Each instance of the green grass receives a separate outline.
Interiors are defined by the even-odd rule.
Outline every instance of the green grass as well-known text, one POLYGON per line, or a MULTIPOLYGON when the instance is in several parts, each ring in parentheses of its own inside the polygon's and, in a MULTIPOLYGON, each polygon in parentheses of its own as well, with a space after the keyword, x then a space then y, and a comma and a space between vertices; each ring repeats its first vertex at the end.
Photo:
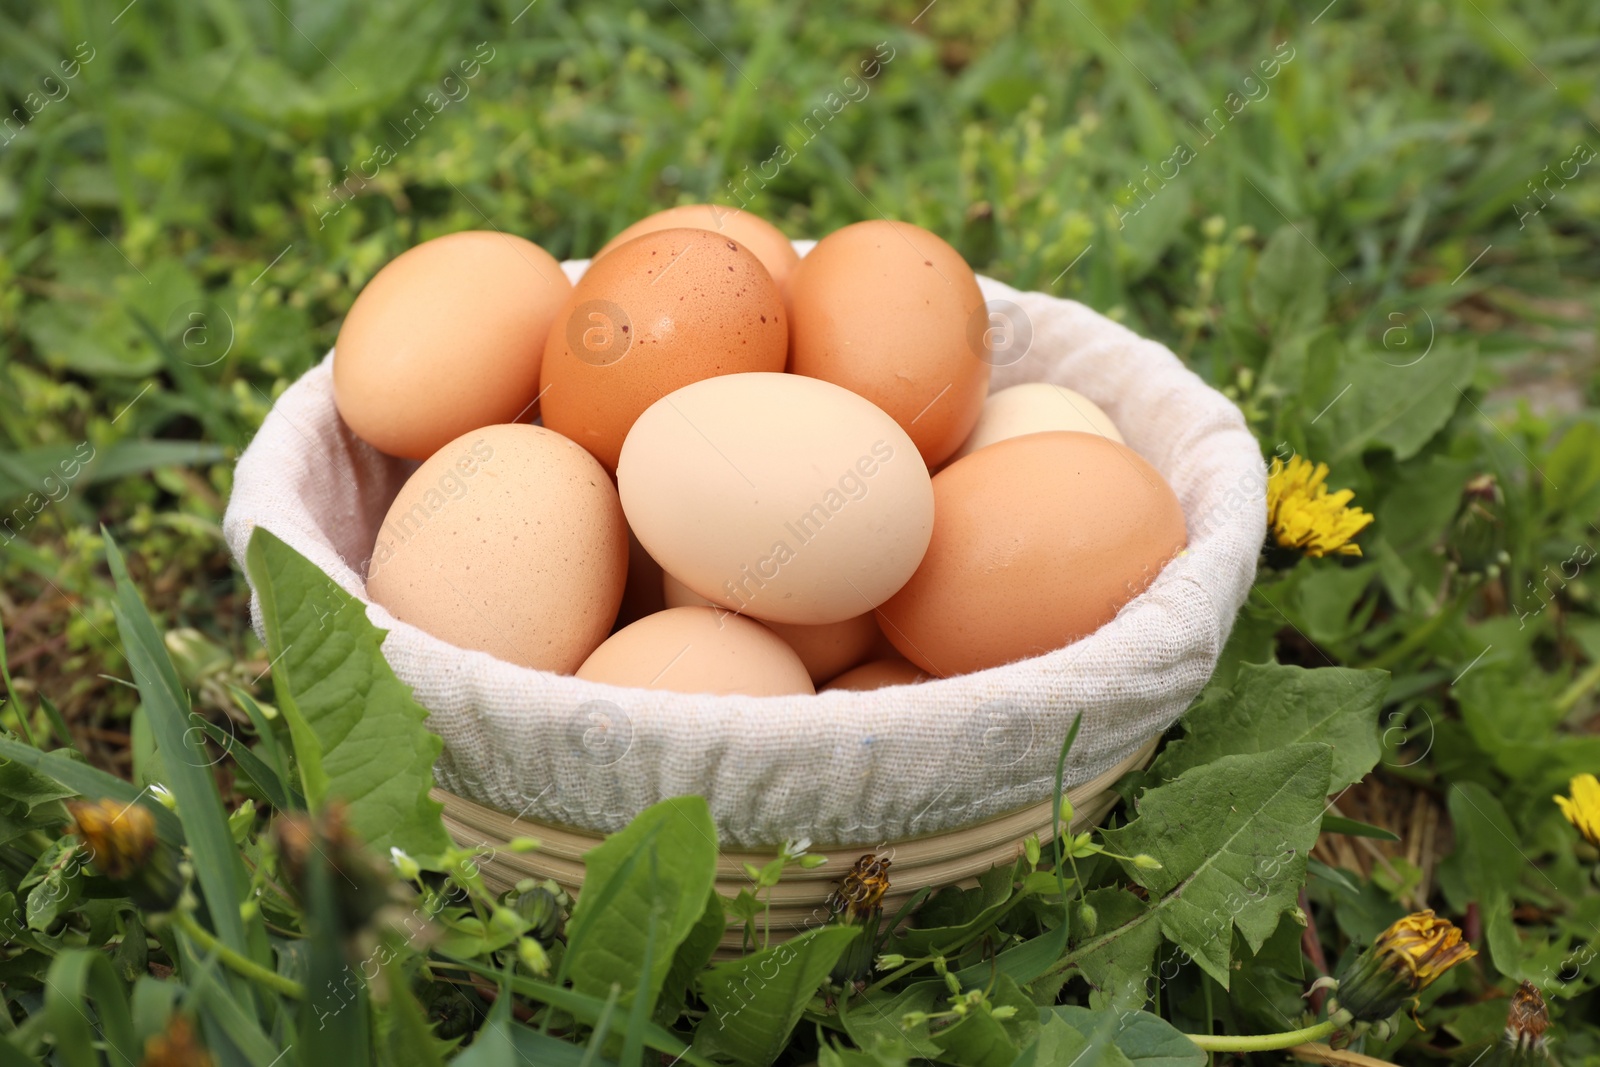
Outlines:
MULTIPOLYGON (((1425 865, 1358 863, 1349 892, 1313 878, 1308 899, 1326 936, 1363 937, 1419 896, 1497 944, 1394 1055, 1409 1063, 1475 1049, 1500 1026, 1513 977, 1540 980, 1560 1021, 1564 1062, 1600 1062, 1596 967, 1561 968, 1600 940, 1593 862, 1548 799, 1575 773, 1600 770, 1596 691, 1600 628, 1592 563, 1600 547, 1600 405, 1594 337, 1600 240, 1600 7, 1572 0, 1237 5, 937 0, 791 8, 747 3, 358 4, 67 0, 0 4, 0 96, 28 120, 0 131, 0 480, 0 602, 11 669, 37 739, 49 732, 48 697, 92 761, 127 774, 136 694, 117 638, 101 523, 121 541, 201 712, 218 719, 233 712, 227 682, 272 699, 263 649, 248 627, 245 586, 219 535, 233 464, 277 394, 324 355, 360 285, 397 252, 439 233, 491 226, 531 238, 560 258, 587 256, 631 220, 674 202, 742 200, 798 238, 882 214, 944 235, 985 275, 1085 302, 1164 344, 1241 405, 1264 447, 1321 459, 1376 517, 1360 561, 1311 561, 1263 574, 1227 660, 1386 667, 1395 675, 1380 721, 1388 749, 1377 779, 1438 812, 1442 834, 1482 787, 1505 808, 1485 824, 1513 831, 1480 847, 1513 869, 1504 917, 1486 915, 1469 831, 1422 846, 1425 865), (762 168, 781 143, 794 157, 769 180, 762 168)), ((1202 1010, 1193 1002, 1167 1006, 1195 1029, 1202 1010)))

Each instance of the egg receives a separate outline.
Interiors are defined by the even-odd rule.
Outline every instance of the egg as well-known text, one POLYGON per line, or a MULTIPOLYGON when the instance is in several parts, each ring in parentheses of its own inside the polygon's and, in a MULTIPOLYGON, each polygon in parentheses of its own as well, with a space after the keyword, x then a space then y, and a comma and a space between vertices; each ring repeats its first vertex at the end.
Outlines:
POLYGON ((622 244, 644 234, 672 228, 694 228, 720 233, 749 249, 765 267, 780 291, 799 258, 788 238, 771 223, 743 209, 713 204, 690 204, 660 211, 630 225, 605 244, 594 258, 598 259, 622 244))
POLYGON ((333 362, 334 401, 341 416, 357 436, 385 453, 422 461, 462 434, 480 427, 528 419, 538 392, 545 341, 551 325, 573 288, 557 261, 542 248, 522 238, 496 232, 468 231, 441 237, 413 247, 384 266, 361 290, 339 330, 333 362))
POLYGON ((513 664, 563 673, 573 672, 608 634, 623 595, 628 559, 627 528, 615 489, 601 466, 578 445, 545 428, 518 424, 483 427, 451 441, 417 468, 404 485, 384 518, 367 571, 367 594, 398 618, 460 648, 480 650, 513 664))
POLYGON ((994 442, 1031 433, 1061 430, 1094 433, 1118 442, 1124 441, 1120 432, 1103 410, 1083 395, 1064 387, 1046 383, 1026 383, 1000 390, 990 395, 984 403, 977 422, 971 433, 953 458, 958 459, 994 442))
POLYGON ((819 692, 839 690, 856 691, 870 691, 890 686, 916 684, 928 680, 928 675, 914 665, 902 658, 897 657, 890 659, 874 660, 847 671, 820 687, 819 692))
MULTIPOLYGON (((882 638, 873 612, 868 612, 842 622, 812 626, 770 622, 764 623, 797 653, 814 683, 819 684, 838 675, 866 659, 882 638)), ((669 574, 661 571, 663 602, 669 607, 694 605, 715 606, 712 602, 698 595, 669 574)))
POLYGON ((872 609, 892 596, 917 568, 934 529, 934 495, 926 467, 908 435, 886 413, 850 391, 822 380, 778 373, 748 373, 705 379, 664 397, 640 415, 623 446, 617 470, 618 486, 627 520, 650 555, 692 591, 725 608, 763 620, 811 625, 842 622, 872 609))
POLYGON ((884 409, 911 437, 930 469, 953 454, 972 430, 987 393, 990 373, 985 303, 972 270, 952 247, 929 231, 904 223, 876 220, 849 225, 825 237, 804 257, 791 275, 784 294, 789 312, 789 371, 842 385, 884 409))
POLYGON ((579 281, 548 334, 541 374, 541 409, 545 425, 586 447, 609 471, 615 469, 624 438, 640 413, 663 396, 692 382, 737 372, 781 371, 785 362, 787 322, 779 292, 757 257, 737 242, 703 229, 673 229, 644 234, 597 259, 579 281))
POLYGON ((936 675, 947 676, 985 669, 1064 647, 1109 622, 1126 603, 1145 589, 1186 543, 1184 514, 1172 489, 1146 460, 1127 446, 1098 435, 1054 430, 999 441, 949 465, 933 479, 936 518, 932 541, 915 575, 879 610, 879 621, 892 644, 913 663, 936 675))
POLYGON ((614 685, 692 693, 768 696, 814 693, 813 683, 797 655, 774 633, 754 621, 711 608, 692 606, 667 609, 632 623, 607 639, 578 667, 577 678, 614 685))

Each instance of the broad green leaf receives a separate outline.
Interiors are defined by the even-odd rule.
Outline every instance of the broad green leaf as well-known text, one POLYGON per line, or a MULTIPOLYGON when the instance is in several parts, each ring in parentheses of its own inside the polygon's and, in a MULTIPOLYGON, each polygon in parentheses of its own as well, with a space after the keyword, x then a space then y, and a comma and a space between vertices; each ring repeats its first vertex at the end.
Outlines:
POLYGON ((941 1059, 965 1067, 1008 1067, 1023 1049, 1032 1043, 1040 1024, 1037 1007, 1015 982, 999 975, 988 992, 989 1003, 997 1008, 1009 1008, 1014 1013, 1010 1019, 1001 1019, 979 1007, 954 1023, 930 1031, 930 1041, 943 1052, 941 1059))
MULTIPOLYGON (((1296 744, 1276 751, 1226 756, 1186 771, 1171 783, 1146 792, 1138 802, 1138 818, 1126 826, 1103 832, 1107 847, 1123 855, 1149 854, 1162 865, 1156 871, 1123 861, 1128 876, 1148 890, 1152 905, 1130 921, 1137 925, 1158 924, 1162 934, 1190 955, 1226 989, 1230 983, 1232 930, 1236 926, 1254 951, 1275 930, 1280 913, 1293 906, 1304 878, 1306 857, 1315 843, 1326 800, 1332 756, 1326 744, 1296 744)), ((1120 927, 1106 929, 1102 918, 1102 933, 1080 945, 1074 957, 1128 932, 1120 927)))
POLYGON ((1017 1067, 1132 1067, 1128 1058, 1112 1039, 1112 1031, 1117 1022, 1117 1012, 1090 1013, 1095 1025, 1088 1035, 1069 1024, 1060 1016, 1048 1013, 1035 1041, 1012 1062, 1017 1067))
POLYGON ((1329 791, 1333 793, 1363 778, 1382 756, 1377 716, 1390 682, 1388 672, 1331 667, 1310 669, 1273 663, 1242 665, 1232 689, 1208 692, 1184 717, 1185 738, 1168 745, 1147 776, 1147 781, 1167 780, 1225 755, 1279 751, 1297 743, 1318 742, 1332 746, 1332 776, 1329 791))
POLYGON ((557 978, 570 977, 575 990, 603 998, 615 983, 621 987, 628 1007, 644 966, 645 944, 650 912, 655 909, 657 935, 647 986, 652 1009, 678 949, 704 914, 706 900, 714 882, 716 858, 716 830, 703 797, 670 798, 642 811, 627 827, 584 855, 585 879, 568 926, 568 947, 557 978))
POLYGON ((708 1055, 726 1057, 745 1067, 765 1067, 779 1056, 804 1009, 849 944, 861 933, 860 927, 827 926, 810 929, 792 939, 738 960, 721 963, 699 977, 698 989, 709 1010, 695 1030, 694 1047, 708 1055))
POLYGON ((1475 900, 1486 911, 1505 906, 1518 886, 1526 867, 1521 838, 1500 801, 1490 790, 1475 782, 1463 782, 1450 787, 1448 807, 1455 835, 1454 847, 1441 864, 1440 881, 1454 905, 1462 909, 1475 900))
MULTIPOLYGON (((1289 333, 1295 326, 1320 320, 1325 309, 1327 265, 1321 254, 1306 236, 1292 226, 1286 225, 1275 230, 1258 260, 1249 296, 1252 307, 1263 319, 1283 333, 1289 333)), ((1302 231, 1311 224, 1304 223, 1302 231)))
POLYGON ((76 905, 83 892, 84 867, 87 861, 87 850, 79 850, 76 837, 62 837, 53 842, 41 854, 19 884, 19 888, 27 890, 24 912, 25 922, 30 930, 46 932, 64 914, 76 905))
POLYGON ((1547 510, 1553 513, 1583 514, 1594 510, 1594 495, 1600 484, 1600 428, 1591 422, 1577 422, 1564 432, 1541 466, 1545 476, 1539 484, 1547 502, 1547 510))
POLYGON ((1066 959, 1100 994, 1105 1003, 1118 1010, 1130 1011, 1144 1008, 1154 989, 1152 970, 1162 936, 1159 922, 1150 922, 1152 907, 1127 890, 1117 887, 1107 887, 1088 892, 1086 900, 1098 913, 1097 934, 1083 938, 1066 959))
POLYGON ((268 530, 256 528, 247 551, 248 568, 260 600, 278 705, 289 725, 307 803, 316 810, 335 797, 347 803, 350 828, 379 852, 394 846, 415 855, 438 854, 451 844, 441 821, 442 805, 427 798, 433 783, 432 768, 443 742, 424 727, 427 714, 393 673, 379 650, 384 633, 369 623, 360 603, 268 530))
POLYGON ((1021 1049, 1008 1034, 999 1020, 980 1008, 974 1010, 951 1025, 930 1034, 930 1040, 940 1050, 939 1061, 963 1067, 1008 1067, 1020 1055, 1021 1049))
POLYGON ((7 807, 17 811, 18 816, 26 818, 39 806, 50 802, 75 796, 75 790, 64 786, 47 775, 15 760, 0 764, 0 801, 4 801, 7 807))
MULTIPOLYGON (((226 813, 211 768, 212 760, 204 750, 186 692, 178 678, 165 644, 128 572, 121 551, 106 532, 107 557, 117 590, 113 609, 126 656, 166 770, 192 856, 196 879, 202 890, 219 939, 232 950, 247 956, 254 955, 238 905, 249 882, 226 822, 226 813)), ((265 953, 265 938, 258 933, 255 946, 265 953)))
POLYGON ((1064 923, 1050 931, 1004 950, 992 959, 982 961, 956 973, 965 987, 982 984, 995 974, 1004 975, 1021 985, 1030 983, 1050 971, 1061 958, 1065 949, 1068 926, 1064 923))
POLYGON ((1469 388, 1476 365, 1474 350, 1440 337, 1426 357, 1408 365, 1396 366, 1380 353, 1355 347, 1347 351, 1331 382, 1324 413, 1308 431, 1309 455, 1334 467, 1360 456, 1369 446, 1387 446, 1402 461, 1416 454, 1448 421, 1463 400, 1463 390, 1469 388))
POLYGON ((1204 1067, 1208 1057, 1188 1037, 1160 1016, 1143 1011, 1127 1012, 1097 1012, 1081 1006, 1062 1005, 1041 1010, 1046 1019, 1053 1016, 1067 1023, 1080 1033, 1094 1033, 1108 1015, 1116 1021, 1112 1037, 1116 1046, 1135 1067, 1204 1067))
POLYGON ((928 1014, 936 1011, 938 1003, 949 996, 948 988, 940 980, 925 980, 911 983, 894 995, 884 991, 872 992, 850 1001, 841 1016, 841 1022, 852 1040, 861 1048, 891 1049, 908 1057, 933 1060, 938 1052, 930 1040, 926 1021, 908 1027, 902 1025, 902 1017, 912 1013, 928 1014))
POLYGON ((1013 866, 1007 865, 993 868, 979 876, 979 886, 969 889, 947 887, 935 893, 914 918, 917 927, 905 931, 896 939, 892 950, 910 957, 924 956, 933 951, 950 952, 990 926, 1022 896, 1019 892, 1013 900, 1013 866))
POLYGON ((662 986, 655 1016, 657 1023, 667 1027, 674 1023, 683 1010, 687 993, 693 981, 710 963, 726 929, 726 916, 720 896, 714 890, 708 894, 704 912, 677 949, 662 986))

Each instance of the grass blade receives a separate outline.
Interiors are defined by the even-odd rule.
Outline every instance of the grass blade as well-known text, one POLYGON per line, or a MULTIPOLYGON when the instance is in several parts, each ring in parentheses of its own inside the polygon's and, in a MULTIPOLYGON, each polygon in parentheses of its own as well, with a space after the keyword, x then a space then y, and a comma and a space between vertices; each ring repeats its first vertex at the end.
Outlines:
POLYGON ((106 530, 107 554, 117 589, 113 608, 128 660, 169 778, 192 853, 195 873, 218 937, 230 948, 247 956, 252 954, 239 908, 247 880, 227 825, 225 809, 210 770, 210 760, 190 731, 193 722, 187 697, 155 625, 131 579, 119 548, 106 530))

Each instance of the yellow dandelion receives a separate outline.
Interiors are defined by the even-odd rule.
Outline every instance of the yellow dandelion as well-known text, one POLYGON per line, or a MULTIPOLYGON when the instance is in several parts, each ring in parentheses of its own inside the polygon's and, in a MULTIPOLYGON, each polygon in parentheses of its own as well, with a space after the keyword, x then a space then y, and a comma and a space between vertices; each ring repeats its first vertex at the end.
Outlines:
POLYGON ((1348 506, 1355 493, 1347 488, 1330 494, 1324 482, 1330 470, 1325 463, 1313 464, 1297 454, 1286 465, 1278 458, 1272 459, 1267 490, 1268 523, 1279 546, 1300 550, 1312 558, 1333 554, 1362 556, 1361 548, 1351 540, 1375 518, 1360 508, 1348 506))
POLYGON ((1571 778, 1569 785, 1570 798, 1557 795, 1553 798, 1564 816, 1590 844, 1600 847, 1600 781, 1592 774, 1582 774, 1571 778))
POLYGON ((114 880, 127 880, 144 865, 157 846, 154 818, 147 810, 136 804, 125 804, 109 799, 95 801, 69 801, 67 807, 74 820, 72 830, 89 848, 92 860, 106 876, 114 880))
POLYGON ((1477 954, 1455 926, 1429 909, 1403 917, 1384 930, 1367 950, 1358 955, 1339 979, 1321 978, 1312 988, 1331 988, 1336 994, 1329 1002, 1329 1018, 1341 1028, 1355 1034, 1373 1030, 1381 1036, 1390 1032, 1388 1021, 1405 1003, 1450 969, 1473 958, 1477 954))
POLYGON ((1477 951, 1462 939, 1461 931, 1446 919, 1437 918, 1430 909, 1409 915, 1394 923, 1381 934, 1375 946, 1375 954, 1386 962, 1391 970, 1407 979, 1413 990, 1420 991, 1450 968, 1475 956, 1477 951))

